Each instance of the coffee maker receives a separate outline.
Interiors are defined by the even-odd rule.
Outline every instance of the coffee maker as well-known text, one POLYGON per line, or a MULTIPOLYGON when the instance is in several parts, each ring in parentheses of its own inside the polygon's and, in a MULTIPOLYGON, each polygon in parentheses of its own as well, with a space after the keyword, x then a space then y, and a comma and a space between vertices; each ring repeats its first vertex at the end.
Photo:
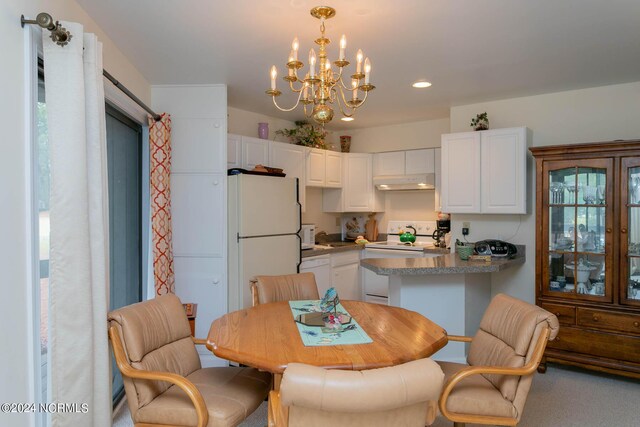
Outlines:
POLYGON ((451 231, 450 219, 440 219, 436 221, 436 229, 431 237, 435 240, 435 247, 441 247, 446 248, 445 235, 451 231))

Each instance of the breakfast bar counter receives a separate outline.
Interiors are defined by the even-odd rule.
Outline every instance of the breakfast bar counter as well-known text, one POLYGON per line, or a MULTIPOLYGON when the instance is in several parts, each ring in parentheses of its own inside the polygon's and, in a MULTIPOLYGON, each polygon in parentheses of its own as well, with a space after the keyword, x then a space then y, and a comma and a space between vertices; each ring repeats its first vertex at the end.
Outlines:
POLYGON ((360 261, 361 266, 381 275, 391 276, 392 275, 416 275, 486 273, 491 273, 499 271, 515 266, 524 264, 525 260, 524 255, 511 259, 503 258, 493 258, 490 262, 461 260, 458 255, 454 253, 444 255, 432 258, 388 258, 364 259, 360 261))
MULTIPOLYGON (((431 258, 365 258, 360 261, 361 266, 378 274, 389 277, 388 304, 417 312, 439 324, 450 334, 472 336, 476 333, 482 316, 492 297, 491 276, 496 273, 525 264, 525 247, 518 247, 518 254, 514 259, 502 258, 492 258, 490 262, 461 260, 457 254, 453 253, 431 258)), ((466 351, 465 344, 460 342, 450 342, 447 346, 434 355, 434 359, 458 362, 466 362, 466 351)))

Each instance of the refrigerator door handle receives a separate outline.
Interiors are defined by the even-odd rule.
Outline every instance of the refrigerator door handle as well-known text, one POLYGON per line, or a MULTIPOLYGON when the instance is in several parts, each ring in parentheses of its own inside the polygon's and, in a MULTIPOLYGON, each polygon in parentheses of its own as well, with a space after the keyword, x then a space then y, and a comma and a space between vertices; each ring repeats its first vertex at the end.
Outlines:
POLYGON ((300 235, 301 234, 297 234, 298 239, 299 243, 299 257, 298 262, 296 267, 297 273, 300 273, 300 269, 302 261, 302 248, 301 250, 302 239, 300 235))

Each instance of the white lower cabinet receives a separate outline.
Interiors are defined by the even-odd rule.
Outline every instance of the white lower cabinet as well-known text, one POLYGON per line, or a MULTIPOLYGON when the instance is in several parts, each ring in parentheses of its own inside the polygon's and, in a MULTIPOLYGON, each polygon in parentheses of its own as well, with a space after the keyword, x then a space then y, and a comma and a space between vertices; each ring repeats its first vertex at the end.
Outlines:
POLYGON ((360 251, 351 251, 347 252, 337 253, 331 255, 331 266, 332 284, 341 299, 348 300, 361 300, 361 293, 359 275, 359 271, 360 251))
POLYGON ((303 258, 300 267, 300 273, 309 272, 314 274, 316 283, 321 298, 328 289, 332 286, 331 284, 332 280, 330 255, 321 255, 319 256, 303 258))

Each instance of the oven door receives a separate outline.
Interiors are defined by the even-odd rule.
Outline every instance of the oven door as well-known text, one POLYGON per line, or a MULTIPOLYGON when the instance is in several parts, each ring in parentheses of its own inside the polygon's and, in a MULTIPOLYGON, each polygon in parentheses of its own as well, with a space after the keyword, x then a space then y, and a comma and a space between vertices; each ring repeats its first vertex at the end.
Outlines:
MULTIPOLYGON (((365 302, 368 296, 388 298, 389 278, 388 276, 379 275, 363 267, 362 272, 362 279, 365 302)), ((412 250, 389 249, 365 248, 362 258, 419 258, 424 257, 424 252, 412 250)))

